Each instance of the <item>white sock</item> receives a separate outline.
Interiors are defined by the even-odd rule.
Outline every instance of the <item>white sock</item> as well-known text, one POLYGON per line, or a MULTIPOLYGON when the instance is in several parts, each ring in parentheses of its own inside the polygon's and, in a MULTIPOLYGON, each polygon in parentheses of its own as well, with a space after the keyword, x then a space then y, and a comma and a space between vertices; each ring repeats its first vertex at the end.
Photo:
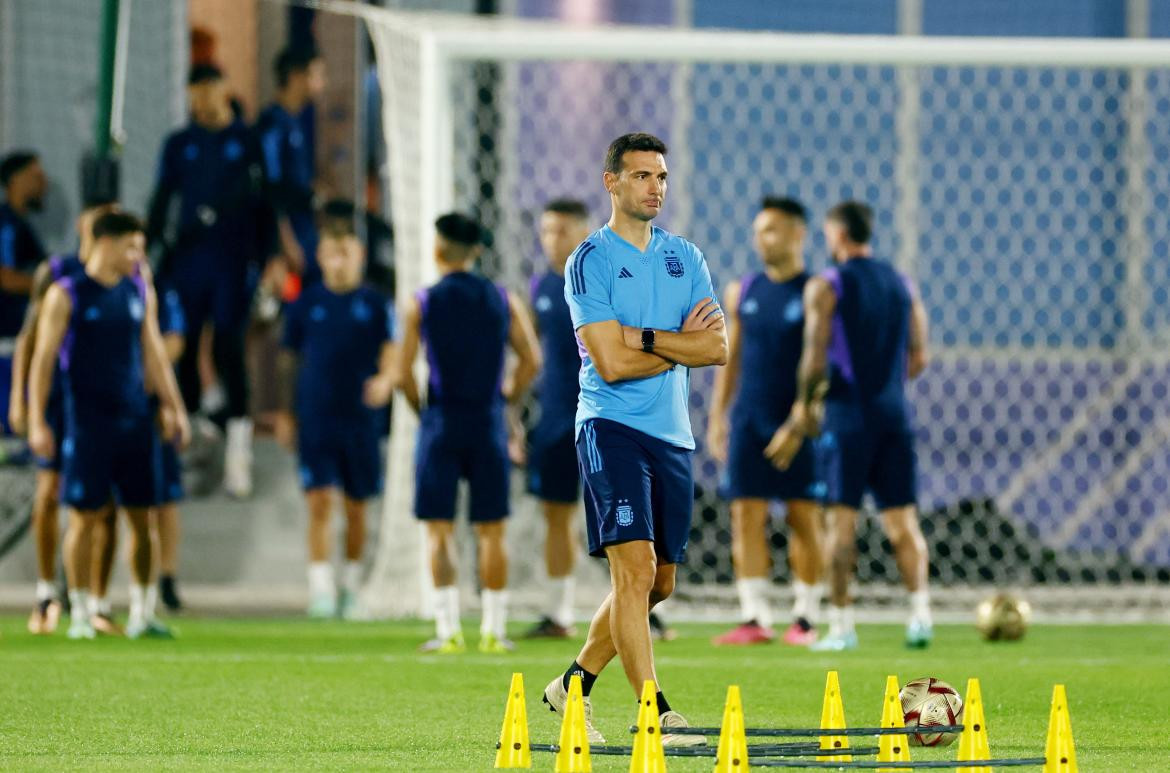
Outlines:
POLYGON ((459 603, 459 591, 456 585, 435 588, 434 595, 436 607, 435 612, 436 634, 440 640, 445 641, 460 632, 459 603))
POLYGON ((347 561, 343 568, 342 587, 351 594, 355 594, 359 591, 362 573, 362 565, 360 561, 347 561))
POLYGON ((764 577, 750 577, 737 581, 737 587, 741 584, 743 589, 740 593, 742 607, 745 597, 748 603, 745 621, 755 620, 758 625, 764 628, 771 628, 774 622, 774 618, 767 597, 768 590, 771 583, 770 578, 764 577))
POLYGON ((792 616, 794 620, 800 618, 810 619, 809 610, 809 596, 813 587, 795 578, 792 582, 792 588, 794 599, 792 610, 792 616))
POLYGON ((825 587, 824 583, 816 583, 808 587, 807 604, 808 613, 806 619, 811 623, 817 623, 821 618, 821 601, 824 593, 825 587))
POLYGON ((830 605, 828 608, 829 636, 842 636, 851 633, 855 631, 854 610, 852 605, 842 606, 830 605))
POLYGON ((88 611, 91 617, 100 614, 99 600, 95 595, 91 595, 88 601, 88 611))
POLYGON ((130 587, 130 607, 129 618, 131 623, 141 622, 146 620, 146 606, 147 586, 132 584, 130 587))
POLYGON ((91 608, 96 609, 96 614, 100 614, 107 617, 112 616, 112 604, 107 596, 98 597, 94 596, 91 602, 91 608))
POLYGON ((549 578, 549 586, 550 592, 547 616, 560 626, 567 627, 572 625, 575 619, 574 608, 574 602, 575 580, 571 575, 566 577, 549 578))
POLYGON ((313 562, 309 564, 308 573, 309 590, 311 597, 331 596, 335 593, 334 570, 332 563, 327 562, 313 562))
POLYGON ((930 608, 929 591, 925 588, 918 591, 909 593, 909 597, 911 609, 911 618, 927 625, 932 625, 932 617, 930 608))
POLYGON ((756 611, 754 593, 754 588, 750 580, 753 578, 741 578, 736 580, 736 588, 741 608, 741 620, 745 623, 755 619, 756 615, 756 611))
POLYGON ((150 620, 155 619, 158 594, 158 586, 154 583, 150 583, 146 588, 144 603, 144 614, 146 620, 150 620))
POLYGON ((71 608, 71 618, 76 619, 87 616, 89 607, 89 593, 85 590, 69 590, 68 592, 71 608))
POLYGON ((481 593, 483 615, 481 622, 481 635, 491 635, 499 639, 505 638, 507 615, 507 591, 484 589, 481 593))
POLYGON ((38 579, 36 583, 36 601, 39 603, 45 601, 53 600, 56 596, 56 592, 52 582, 38 579))

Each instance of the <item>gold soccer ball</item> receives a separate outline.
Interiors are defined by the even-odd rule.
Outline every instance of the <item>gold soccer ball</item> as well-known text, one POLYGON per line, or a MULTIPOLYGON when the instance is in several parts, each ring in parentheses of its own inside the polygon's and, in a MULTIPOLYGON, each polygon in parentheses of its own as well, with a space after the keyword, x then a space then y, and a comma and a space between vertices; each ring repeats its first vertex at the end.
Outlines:
POLYGON ((979 604, 976 611, 976 626, 983 638, 989 641, 1017 640, 1023 637, 1030 621, 1032 611, 1028 602, 1010 593, 998 593, 979 604))

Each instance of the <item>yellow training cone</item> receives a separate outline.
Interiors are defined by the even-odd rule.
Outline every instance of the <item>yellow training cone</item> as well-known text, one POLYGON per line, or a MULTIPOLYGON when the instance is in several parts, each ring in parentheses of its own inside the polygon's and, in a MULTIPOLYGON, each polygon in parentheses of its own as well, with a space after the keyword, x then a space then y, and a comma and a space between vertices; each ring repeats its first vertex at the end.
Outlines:
POLYGON ((1055 685, 1053 691, 1048 732, 1045 751, 1046 763, 1042 773, 1078 773, 1074 742, 1072 736, 1071 723, 1065 689, 1065 685, 1055 685))
MULTIPOLYGON (((990 752, 982 699, 978 678, 969 678, 964 704, 964 729, 960 735, 957 761, 977 761, 990 759, 990 752)), ((990 766, 970 766, 957 769, 959 773, 993 773, 990 766)))
MULTIPOLYGON (((880 723, 880 728, 904 728, 904 717, 899 694, 899 685, 896 676, 890 675, 887 679, 880 723)), ((879 753, 877 758, 878 762, 891 762, 910 761, 907 734, 892 734, 879 736, 879 753)), ((898 769, 890 768, 880 770, 893 771, 898 769)))
POLYGON ((745 725, 739 688, 733 685, 728 688, 715 764, 713 773, 740 773, 749 771, 748 754, 745 732, 745 725))
POLYGON ((500 735, 494 767, 500 769, 531 768, 531 758, 522 673, 513 673, 507 701, 504 720, 500 735))
POLYGON ((657 707, 657 689, 654 681, 646 680, 644 686, 639 704, 639 708, 629 773, 666 773, 666 767, 657 707))
MULTIPOLYGON (((820 728, 825 729, 846 729, 846 724, 838 675, 836 671, 829 671, 827 675, 820 728)), ((849 744, 847 736, 820 736, 820 748, 827 750, 849 749, 849 744)), ((850 754, 829 756, 818 756, 817 761, 853 761, 850 754)))
POLYGON ((585 723, 584 708, 580 676, 575 674, 571 677, 559 739, 559 750, 555 759, 555 773, 591 773, 590 752, 585 723))

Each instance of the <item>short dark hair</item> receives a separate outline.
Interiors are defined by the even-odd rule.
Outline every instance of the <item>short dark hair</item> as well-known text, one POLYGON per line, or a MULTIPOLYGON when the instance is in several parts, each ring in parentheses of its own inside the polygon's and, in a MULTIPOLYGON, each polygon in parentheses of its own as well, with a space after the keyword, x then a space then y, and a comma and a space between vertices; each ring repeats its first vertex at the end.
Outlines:
POLYGON ((327 201, 322 207, 320 212, 321 230, 326 235, 339 238, 356 235, 355 220, 357 209, 353 202, 347 199, 335 198, 327 201))
POLYGON ((466 247, 472 247, 480 245, 483 241, 484 236, 482 227, 475 219, 460 213, 454 212, 443 215, 436 219, 435 226, 438 233, 447 241, 466 247))
POLYGON ((858 244, 867 244, 872 236, 873 224, 873 212, 872 208, 861 202, 849 200, 838 204, 831 208, 827 214, 825 219, 835 221, 843 225, 850 240, 858 244))
POLYGON ((92 227, 92 235, 95 240, 105 237, 118 238, 130 234, 145 232, 144 223, 136 216, 127 212, 115 210, 103 214, 97 217, 92 227))
POLYGON ((587 205, 580 200, 568 198, 558 198, 549 201, 545 205, 543 211, 571 216, 581 220, 586 220, 589 216, 589 211, 587 205))
POLYGON ((769 195, 764 197, 761 203, 761 210, 773 209, 777 210, 797 219, 802 223, 807 224, 808 220, 808 215, 806 207, 796 198, 769 195))
POLYGON ((223 79, 223 73, 219 68, 211 64, 196 64, 191 68, 187 82, 189 86, 193 86, 211 82, 219 81, 223 79))
POLYGON ((606 153, 605 164, 605 171, 616 174, 621 172, 623 155, 628 152, 647 151, 657 152, 664 155, 668 152, 665 143, 657 137, 651 134, 638 132, 622 135, 611 142, 606 153))
POLYGON ((290 46, 282 50, 276 57, 274 68, 277 80, 278 87, 284 88, 293 74, 303 72, 308 69, 312 62, 320 58, 320 53, 316 48, 309 46, 290 46))
POLYGON ((0 162, 0 187, 7 187, 14 176, 39 159, 35 152, 26 150, 19 150, 8 153, 0 162))

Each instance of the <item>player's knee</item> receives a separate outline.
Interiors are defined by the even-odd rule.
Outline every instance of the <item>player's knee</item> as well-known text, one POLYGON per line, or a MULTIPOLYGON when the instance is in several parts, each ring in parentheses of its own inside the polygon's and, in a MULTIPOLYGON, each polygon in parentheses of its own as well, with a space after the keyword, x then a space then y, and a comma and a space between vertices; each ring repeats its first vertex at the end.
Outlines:
POLYGON ((625 561, 622 565, 612 567, 613 580, 615 592, 619 594, 628 594, 648 597, 654 589, 656 584, 656 563, 653 557, 645 559, 625 561))
POLYGON ((649 598, 652 606, 662 602, 669 598, 675 587, 675 577, 673 573, 666 575, 660 573, 655 579, 649 598))

